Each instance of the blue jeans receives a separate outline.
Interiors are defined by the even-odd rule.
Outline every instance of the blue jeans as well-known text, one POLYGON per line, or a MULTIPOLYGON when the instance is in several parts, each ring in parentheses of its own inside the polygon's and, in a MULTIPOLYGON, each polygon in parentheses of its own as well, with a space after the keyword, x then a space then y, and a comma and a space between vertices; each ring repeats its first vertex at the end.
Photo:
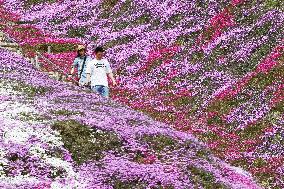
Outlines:
POLYGON ((93 86, 91 87, 92 91, 96 92, 103 96, 104 97, 109 97, 109 88, 105 86, 101 85, 95 85, 97 86, 93 86))

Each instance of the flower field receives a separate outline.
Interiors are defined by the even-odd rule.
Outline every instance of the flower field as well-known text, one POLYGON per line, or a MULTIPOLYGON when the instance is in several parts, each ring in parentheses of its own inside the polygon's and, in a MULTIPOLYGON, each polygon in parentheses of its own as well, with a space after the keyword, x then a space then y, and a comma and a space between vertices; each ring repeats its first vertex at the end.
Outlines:
MULTIPOLYGON (((95 46, 102 45, 107 49, 107 56, 111 63, 119 80, 119 86, 111 88, 112 102, 104 101, 86 91, 79 94, 79 88, 50 80, 43 74, 34 70, 25 78, 23 73, 33 69, 19 57, 8 52, 3 52, 2 75, 8 78, 9 87, 4 88, 5 94, 1 99, 4 105, 11 97, 33 113, 19 112, 20 116, 9 121, 6 117, 2 120, 5 129, 11 127, 35 130, 41 140, 41 128, 58 142, 56 149, 60 152, 54 151, 54 144, 50 144, 46 141, 37 142, 46 152, 37 160, 22 159, 30 153, 28 145, 19 146, 26 154, 17 156, 6 171, 4 179, 12 178, 11 174, 20 174, 23 165, 31 161, 35 169, 26 168, 29 176, 21 179, 30 179, 42 174, 42 178, 30 181, 33 187, 38 183, 49 185, 66 183, 66 187, 84 184, 86 188, 202 188, 284 188, 283 158, 284 94, 284 31, 284 3, 276 0, 258 1, 254 0, 190 1, 95 0, 91 1, 32 1, 2 0, 1 5, 1 28, 20 43, 27 57, 34 56, 35 51, 46 52, 49 44, 53 50, 51 54, 44 54, 67 72, 76 54, 73 52, 77 44, 87 44, 90 55, 95 46), (58 167, 47 162, 56 157, 44 157, 47 153, 59 155, 65 166, 58 174, 58 167), (73 148, 71 137, 82 137, 73 148), (16 92, 26 93, 22 98, 16 98, 16 92), (16 68, 21 72, 13 72, 9 67, 16 68), (78 129, 82 129, 77 136, 73 132, 78 129), (79 155, 76 145, 83 151, 79 155), (88 141, 85 148, 81 141, 88 141), (98 141, 98 146, 94 145, 92 140, 98 141), (66 161, 62 156, 72 157, 66 161), (98 150, 95 154, 90 146, 98 150), (17 119, 30 119, 25 122, 17 119), (46 170, 40 170, 42 164, 46 170), (13 26, 4 23, 12 22, 13 26), (82 178, 89 173, 90 177, 82 178)), ((8 107, 6 111, 8 117, 13 116, 8 107)), ((2 180, 4 184, 13 183, 9 180, 2 180)), ((7 86, 3 80, 1 87, 7 86)), ((22 134, 29 137, 29 133, 22 134)))

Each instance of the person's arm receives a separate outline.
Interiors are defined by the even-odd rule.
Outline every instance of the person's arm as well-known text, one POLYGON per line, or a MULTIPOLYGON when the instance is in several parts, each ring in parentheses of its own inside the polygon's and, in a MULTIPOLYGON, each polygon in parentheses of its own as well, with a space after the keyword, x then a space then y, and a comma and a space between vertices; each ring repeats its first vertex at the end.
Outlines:
POLYGON ((112 72, 110 73, 108 73, 108 77, 112 80, 112 83, 115 87, 117 85, 116 81, 112 72))
POLYGON ((89 83, 91 78, 90 73, 86 73, 86 83, 89 83))
POLYGON ((71 70, 69 76, 72 76, 75 70, 75 68, 78 64, 77 60, 75 59, 71 67, 71 70))
POLYGON ((117 85, 116 81, 114 77, 114 73, 113 75, 112 70, 110 66, 110 64, 107 60, 106 67, 106 72, 108 76, 111 80, 113 85, 116 86, 117 85))
POLYGON ((71 67, 70 75, 74 75, 73 74, 75 70, 74 66, 71 67))
POLYGON ((86 83, 84 84, 88 84, 91 80, 91 79, 92 65, 91 67, 92 64, 90 60, 87 64, 86 71, 86 83))

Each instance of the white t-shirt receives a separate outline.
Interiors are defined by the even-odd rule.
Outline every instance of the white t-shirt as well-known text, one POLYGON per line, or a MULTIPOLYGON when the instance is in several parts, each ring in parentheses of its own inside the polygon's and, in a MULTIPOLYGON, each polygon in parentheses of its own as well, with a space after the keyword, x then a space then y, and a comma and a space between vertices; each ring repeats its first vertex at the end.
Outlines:
POLYGON ((91 86, 100 85, 102 85, 108 87, 108 83, 107 74, 111 73, 112 71, 110 64, 107 59, 102 59, 100 60, 94 59, 88 63, 86 73, 89 73, 91 76, 91 86))

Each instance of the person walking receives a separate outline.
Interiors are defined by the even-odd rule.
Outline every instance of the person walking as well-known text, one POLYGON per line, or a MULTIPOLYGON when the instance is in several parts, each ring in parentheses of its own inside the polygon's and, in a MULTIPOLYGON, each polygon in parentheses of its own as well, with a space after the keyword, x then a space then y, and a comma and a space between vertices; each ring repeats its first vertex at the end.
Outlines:
POLYGON ((90 81, 92 91, 96 92, 104 97, 108 98, 109 97, 109 93, 108 76, 111 80, 113 85, 116 86, 117 84, 113 74, 112 71, 110 64, 106 58, 104 58, 104 49, 101 47, 97 47, 95 50, 95 54, 96 58, 89 62, 86 72, 87 78, 87 83, 89 83, 90 81))
POLYGON ((70 71, 69 77, 73 77, 72 76, 75 70, 76 67, 78 71, 78 85, 83 87, 86 82, 86 71, 88 63, 92 60, 92 58, 86 55, 86 47, 82 45, 79 45, 77 49, 77 57, 75 58, 71 68, 71 73, 70 71))

